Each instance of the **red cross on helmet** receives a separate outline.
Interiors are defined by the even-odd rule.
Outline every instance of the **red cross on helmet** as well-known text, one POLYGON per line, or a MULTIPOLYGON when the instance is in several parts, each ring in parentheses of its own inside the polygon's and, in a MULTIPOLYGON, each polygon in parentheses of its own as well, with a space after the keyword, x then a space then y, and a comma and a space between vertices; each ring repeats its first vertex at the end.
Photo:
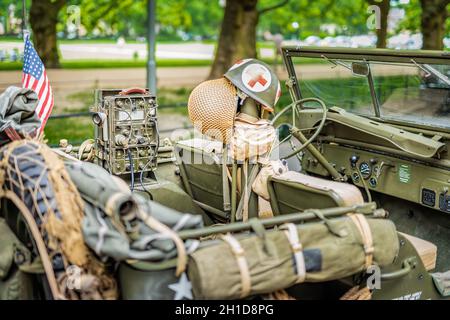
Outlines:
POLYGON ((263 62, 256 59, 245 59, 237 62, 225 73, 224 77, 228 79, 235 86, 242 92, 262 105, 262 107, 272 113, 281 95, 281 87, 277 76, 266 63, 263 62))

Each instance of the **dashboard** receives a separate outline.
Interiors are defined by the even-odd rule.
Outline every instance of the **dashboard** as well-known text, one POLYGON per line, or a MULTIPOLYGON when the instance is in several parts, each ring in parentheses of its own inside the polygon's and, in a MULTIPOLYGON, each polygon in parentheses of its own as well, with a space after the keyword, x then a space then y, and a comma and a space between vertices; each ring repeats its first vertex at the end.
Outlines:
MULTIPOLYGON (((321 143, 320 146, 316 145, 328 161, 341 173, 348 177, 348 181, 360 187, 366 187, 371 190, 420 204, 426 207, 450 214, 450 168, 433 166, 426 162, 394 156, 376 151, 370 151, 332 143, 321 143)), ((328 177, 328 173, 309 152, 305 152, 302 163, 303 169, 310 173, 328 177)))

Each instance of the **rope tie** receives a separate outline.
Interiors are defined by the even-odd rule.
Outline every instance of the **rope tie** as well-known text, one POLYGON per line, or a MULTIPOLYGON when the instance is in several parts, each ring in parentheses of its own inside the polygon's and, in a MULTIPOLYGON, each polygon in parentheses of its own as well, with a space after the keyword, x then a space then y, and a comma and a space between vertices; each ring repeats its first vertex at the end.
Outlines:
POLYGON ((53 266, 44 241, 42 237, 38 226, 37 226, 33 216, 27 207, 19 198, 16 194, 11 191, 6 190, 3 195, 8 199, 14 203, 14 204, 21 212, 26 221, 30 231, 33 236, 37 248, 42 262, 53 298, 59 300, 65 300, 65 298, 60 291, 53 268, 53 266))
POLYGON ((366 287, 365 287, 361 289, 357 286, 355 286, 345 293, 340 299, 341 300, 371 300, 372 296, 371 290, 366 287))
POLYGON ((2 149, 3 158, 0 164, 0 180, 2 180, 3 189, 0 195, 12 201, 26 221, 34 240, 45 270, 52 294, 55 299, 61 299, 96 298, 100 297, 113 299, 117 297, 117 290, 115 280, 105 269, 103 265, 89 250, 83 240, 81 229, 81 225, 84 213, 84 204, 78 191, 65 168, 64 164, 51 149, 35 140, 23 140, 12 142, 2 149), (82 273, 94 281, 86 282, 86 286, 78 292, 72 291, 68 293, 64 288, 64 284, 57 281, 64 272, 58 270, 54 271, 51 256, 59 253, 63 258, 64 269, 69 265, 74 265, 82 269, 82 273), (18 164, 25 162, 36 167, 39 174, 32 176, 18 164), (41 185, 44 178, 48 180, 52 193, 48 195, 48 191, 41 185), (32 202, 25 202, 26 196, 31 196, 32 202), (20 147, 24 149, 19 152, 13 152, 20 147), (98 282, 98 286, 87 286, 98 282), (37 202, 40 196, 41 205, 37 202))
POLYGON ((92 162, 95 158, 94 140, 92 139, 88 139, 83 142, 80 146, 78 152, 78 159, 83 161, 92 162))

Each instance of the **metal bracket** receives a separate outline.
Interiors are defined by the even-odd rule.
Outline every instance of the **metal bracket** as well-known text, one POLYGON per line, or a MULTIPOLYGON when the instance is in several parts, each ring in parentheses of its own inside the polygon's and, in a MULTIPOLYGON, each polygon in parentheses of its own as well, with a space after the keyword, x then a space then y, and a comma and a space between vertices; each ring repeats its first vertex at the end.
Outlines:
POLYGON ((293 86, 297 83, 296 82, 293 76, 289 77, 285 82, 286 86, 290 89, 294 87, 293 86))
POLYGON ((425 72, 425 77, 427 78, 431 76, 432 74, 425 68, 421 65, 417 63, 414 59, 411 59, 411 62, 420 69, 425 72))
POLYGON ((394 271, 390 273, 386 273, 381 275, 381 280, 385 281, 387 280, 391 280, 403 277, 407 275, 410 272, 416 267, 417 263, 416 257, 411 257, 406 259, 405 259, 402 264, 402 268, 399 270, 394 271))

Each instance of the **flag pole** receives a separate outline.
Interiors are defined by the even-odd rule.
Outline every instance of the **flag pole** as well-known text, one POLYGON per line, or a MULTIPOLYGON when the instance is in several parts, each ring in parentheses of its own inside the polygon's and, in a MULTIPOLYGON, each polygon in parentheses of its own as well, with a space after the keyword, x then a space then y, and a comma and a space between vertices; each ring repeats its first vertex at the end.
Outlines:
POLYGON ((152 94, 156 95, 156 90, 157 86, 156 81, 156 61, 155 57, 156 39, 155 24, 156 26, 156 0, 147 0, 147 46, 148 50, 147 65, 147 86, 152 94))
POLYGON ((27 25, 27 17, 26 4, 26 0, 22 0, 22 34, 24 41, 29 34, 29 33, 27 25))

